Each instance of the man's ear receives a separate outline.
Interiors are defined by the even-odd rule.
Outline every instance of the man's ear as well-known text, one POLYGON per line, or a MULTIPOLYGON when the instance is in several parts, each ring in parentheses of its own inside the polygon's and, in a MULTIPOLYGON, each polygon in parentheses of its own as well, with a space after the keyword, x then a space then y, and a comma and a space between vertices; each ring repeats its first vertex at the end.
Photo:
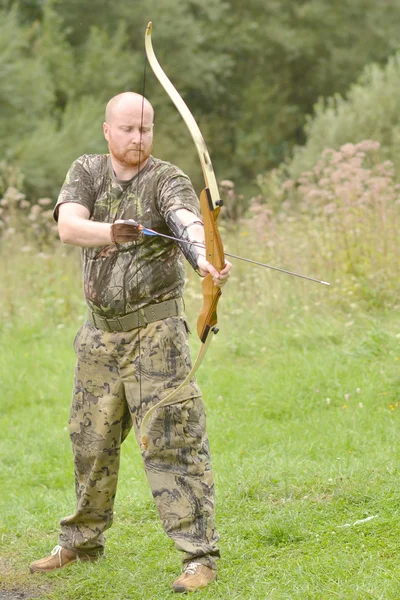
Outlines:
POLYGON ((103 130, 104 136, 107 142, 108 140, 109 142, 109 126, 105 121, 103 124, 103 130))

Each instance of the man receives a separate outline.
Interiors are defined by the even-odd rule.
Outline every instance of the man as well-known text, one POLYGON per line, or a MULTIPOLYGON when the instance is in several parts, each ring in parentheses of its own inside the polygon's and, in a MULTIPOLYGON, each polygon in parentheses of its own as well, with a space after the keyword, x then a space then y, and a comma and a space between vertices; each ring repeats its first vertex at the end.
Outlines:
MULTIPOLYGON (((104 132, 110 155, 83 155, 72 164, 61 191, 54 213, 62 242, 82 247, 85 297, 89 308, 88 319, 80 329, 74 343, 77 359, 70 419, 70 433, 74 455, 77 501, 75 513, 61 520, 59 543, 50 555, 29 565, 31 572, 48 572, 79 560, 92 561, 100 557, 104 550, 104 532, 112 523, 121 445, 133 425, 138 441, 141 421, 148 410, 184 380, 191 367, 188 339, 188 326, 182 308, 184 277, 183 253, 200 275, 211 274, 216 285, 226 284, 231 266, 228 262, 219 273, 205 258, 204 249, 158 237, 139 237, 133 228, 124 229, 121 220, 132 219, 153 230, 197 242, 204 242, 204 230, 200 220, 198 199, 188 178, 178 168, 151 156, 153 136, 153 107, 139 94, 125 92, 111 99, 107 106, 104 132)), ((183 553, 183 574, 172 584, 176 592, 192 591, 206 586, 216 578, 216 560, 219 554, 214 518, 214 483, 205 424, 205 411, 197 383, 193 380, 178 391, 175 404, 158 409, 149 425, 146 450, 142 452, 144 466, 165 531, 183 553)))

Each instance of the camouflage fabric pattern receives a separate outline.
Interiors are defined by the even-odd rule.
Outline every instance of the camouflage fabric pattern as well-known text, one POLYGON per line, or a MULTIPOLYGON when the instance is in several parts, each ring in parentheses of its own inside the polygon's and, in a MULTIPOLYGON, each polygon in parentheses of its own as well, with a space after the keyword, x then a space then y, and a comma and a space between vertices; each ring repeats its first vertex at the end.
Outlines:
MULTIPOLYGON (((74 450, 77 505, 75 513, 61 520, 62 531, 59 542, 63 546, 83 554, 95 555, 103 552, 105 531, 112 523, 121 449, 121 445, 133 426, 138 442, 140 423, 146 411, 181 383, 191 367, 186 321, 183 315, 152 323, 141 329, 118 333, 103 332, 86 322, 79 331, 74 344, 77 357, 73 397, 70 415, 70 434, 74 450)), ((183 553, 183 562, 198 561, 214 569, 219 555, 214 518, 214 483, 206 425, 205 409, 197 383, 193 380, 178 393, 177 404, 158 409, 148 429, 149 445, 142 455, 145 470, 165 531, 183 553)))
MULTIPOLYGON (((165 222, 169 212, 184 208, 200 216, 199 201, 189 179, 181 170, 167 162, 151 157, 142 171, 128 182, 119 181, 114 175, 108 155, 83 155, 72 164, 60 193, 53 215, 57 221, 60 204, 67 202, 79 203, 87 208, 93 221, 112 223, 118 219, 133 219, 145 226, 161 233, 171 234, 165 222)), ((185 281, 184 260, 177 244, 173 241, 158 237, 144 236, 139 242, 120 245, 119 251, 113 251, 112 247, 82 248, 84 290, 87 303, 90 309, 106 317, 119 316, 136 310, 154 302, 160 302, 182 296, 185 281)))

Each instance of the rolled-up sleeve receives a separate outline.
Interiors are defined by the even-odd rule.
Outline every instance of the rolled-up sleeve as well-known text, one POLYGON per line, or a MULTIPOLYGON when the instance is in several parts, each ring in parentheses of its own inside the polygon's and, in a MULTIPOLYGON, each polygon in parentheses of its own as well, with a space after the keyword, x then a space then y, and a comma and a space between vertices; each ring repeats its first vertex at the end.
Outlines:
POLYGON ((58 222, 59 208, 61 204, 69 202, 77 203, 86 207, 89 211, 91 217, 93 213, 95 199, 94 197, 92 180, 86 154, 74 161, 67 174, 59 195, 53 214, 54 220, 58 222))
POLYGON ((171 165, 171 168, 164 171, 159 177, 157 183, 158 193, 157 195, 158 209, 163 218, 166 220, 168 215, 171 211, 176 211, 180 209, 186 209, 200 217, 200 203, 189 177, 183 173, 180 169, 171 165))

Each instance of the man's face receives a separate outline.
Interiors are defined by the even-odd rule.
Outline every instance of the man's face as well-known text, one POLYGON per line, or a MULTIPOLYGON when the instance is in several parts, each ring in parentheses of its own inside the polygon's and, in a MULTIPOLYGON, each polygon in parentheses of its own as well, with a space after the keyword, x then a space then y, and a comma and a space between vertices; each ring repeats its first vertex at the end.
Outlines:
POLYGON ((110 153, 123 167, 134 167, 142 165, 146 162, 151 153, 153 142, 153 112, 150 106, 139 100, 135 100, 122 103, 115 108, 108 122, 103 125, 105 138, 108 143, 110 153))

